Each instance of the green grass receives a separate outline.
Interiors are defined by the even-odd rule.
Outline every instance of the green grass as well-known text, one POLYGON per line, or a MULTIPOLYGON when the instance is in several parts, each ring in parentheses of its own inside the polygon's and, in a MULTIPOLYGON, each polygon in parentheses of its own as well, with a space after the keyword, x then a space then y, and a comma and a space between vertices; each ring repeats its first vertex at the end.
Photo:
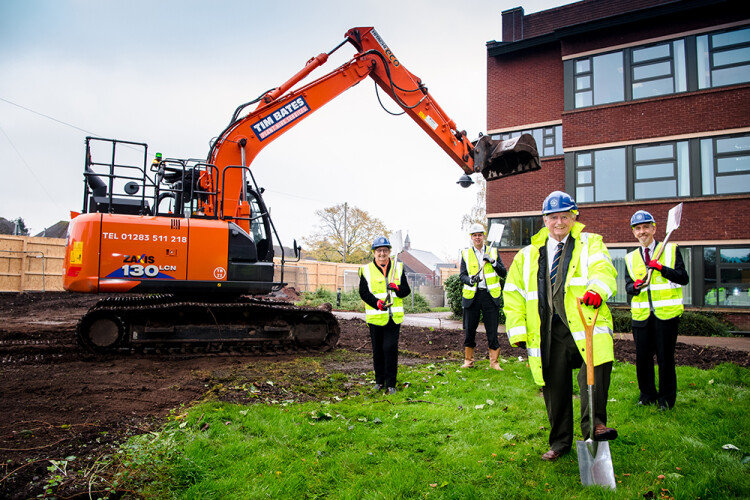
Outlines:
POLYGON ((120 457, 121 471, 116 487, 135 491, 147 498, 326 498, 359 499, 422 498, 454 499, 495 498, 595 499, 602 498, 750 498, 750 464, 742 462, 744 453, 721 449, 730 443, 746 453, 750 452, 750 370, 729 364, 707 371, 678 366, 678 405, 670 412, 636 406, 635 367, 615 362, 608 408, 611 425, 617 428, 621 436, 610 444, 618 487, 616 492, 581 486, 575 450, 555 463, 542 462, 539 457, 547 448, 548 424, 541 391, 533 384, 526 363, 511 359, 503 363, 504 372, 489 372, 484 361, 475 370, 459 370, 457 362, 400 367, 399 382, 405 384, 394 397, 369 392, 370 380, 361 374, 328 376, 319 388, 319 400, 308 402, 265 400, 246 405, 211 401, 169 418, 160 432, 137 437, 124 447, 120 457))

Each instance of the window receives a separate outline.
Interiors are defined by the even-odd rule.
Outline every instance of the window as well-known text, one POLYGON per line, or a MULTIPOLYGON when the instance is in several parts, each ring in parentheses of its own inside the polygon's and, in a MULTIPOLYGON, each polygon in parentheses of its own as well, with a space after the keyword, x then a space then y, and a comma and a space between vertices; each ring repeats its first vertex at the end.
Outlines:
POLYGON ((689 154, 687 141, 672 143, 634 147, 634 199, 650 199, 690 195, 689 172, 689 154))
POLYGON ((750 82, 750 26, 734 30, 687 37, 666 42, 627 48, 614 52, 584 57, 566 62, 566 109, 575 109, 617 102, 628 101, 701 89, 750 82))
POLYGON ((683 39, 672 42, 632 49, 630 52, 631 58, 632 99, 644 98, 687 91, 685 53, 685 44, 683 39))
POLYGON ((698 195, 696 191, 700 190, 702 195, 750 193, 750 134, 738 135, 629 146, 618 148, 575 152, 565 161, 574 163, 573 179, 576 202, 582 203, 643 200, 698 195))
POLYGON ((696 38, 697 54, 698 87, 701 89, 743 83, 750 81, 750 27, 731 31, 699 36, 696 38))
POLYGON ((618 201, 626 199, 626 165, 625 148, 614 148, 576 154, 576 201, 582 203, 608 201, 618 201))
POLYGON ((617 282, 616 293, 608 301, 608 303, 626 303, 628 299, 625 287, 627 273, 626 260, 626 256, 629 250, 617 248, 618 249, 609 249, 610 256, 614 267, 617 271, 617 282))
POLYGON ((554 126, 510 132, 492 135, 491 138, 495 140, 507 140, 519 136, 524 133, 530 134, 534 137, 540 157, 560 155, 563 155, 562 140, 562 125, 556 125, 554 126))
POLYGON ((750 247, 705 247, 703 251, 704 265, 704 281, 703 285, 704 305, 709 306, 740 306, 745 307, 750 306, 750 247))
POLYGON ((623 51, 616 52, 577 60, 575 64, 575 107, 577 108, 616 102, 624 100, 623 61, 623 51))
POLYGON ((703 195, 742 193, 750 192, 750 135, 726 137, 704 139, 700 140, 702 180, 703 195))
POLYGON ((493 218, 489 220, 490 227, 497 223, 505 225, 503 234, 499 247, 522 247, 530 244, 531 237, 539 231, 544 225, 541 216, 527 216, 525 217, 511 217, 493 218))
MULTIPOLYGON (((626 254, 636 249, 636 247, 627 249, 616 248, 609 250, 612 262, 617 271, 617 290, 616 295, 608 300, 608 303, 623 304, 630 302, 631 297, 627 295, 625 288, 626 281, 628 274, 626 263, 626 254)), ((689 274, 691 274, 692 256, 692 248, 679 246, 678 249, 684 261, 685 268, 689 274)), ((689 305, 693 303, 691 285, 682 286, 683 294, 683 301, 685 305, 689 305)))

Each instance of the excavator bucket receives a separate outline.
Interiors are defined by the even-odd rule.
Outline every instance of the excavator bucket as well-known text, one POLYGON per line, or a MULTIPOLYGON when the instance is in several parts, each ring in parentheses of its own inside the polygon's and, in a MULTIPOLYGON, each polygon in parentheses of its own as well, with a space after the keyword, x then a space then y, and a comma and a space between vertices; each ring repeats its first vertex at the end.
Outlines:
POLYGON ((475 171, 481 172, 484 178, 489 181, 512 175, 524 173, 540 169, 540 162, 535 140, 530 134, 524 134, 507 140, 495 140, 487 136, 481 137, 474 146, 474 165, 475 171))

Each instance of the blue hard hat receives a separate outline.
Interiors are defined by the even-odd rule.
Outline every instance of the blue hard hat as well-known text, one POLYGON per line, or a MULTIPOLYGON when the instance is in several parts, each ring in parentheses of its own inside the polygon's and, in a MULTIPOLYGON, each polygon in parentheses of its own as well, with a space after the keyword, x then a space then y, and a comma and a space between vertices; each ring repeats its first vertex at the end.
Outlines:
POLYGON ((639 210, 633 214, 630 221, 631 227, 639 224, 646 223, 654 223, 655 225, 655 220, 652 215, 648 212, 643 210, 639 210))
POLYGON ((543 204, 542 214, 545 215, 553 213, 572 211, 577 211, 578 208, 574 199, 568 194, 561 191, 554 191, 547 196, 544 201, 543 204))
POLYGON ((371 249, 374 250, 377 248, 382 247, 386 247, 391 248, 391 244, 389 240, 384 236, 377 236, 373 241, 371 249))

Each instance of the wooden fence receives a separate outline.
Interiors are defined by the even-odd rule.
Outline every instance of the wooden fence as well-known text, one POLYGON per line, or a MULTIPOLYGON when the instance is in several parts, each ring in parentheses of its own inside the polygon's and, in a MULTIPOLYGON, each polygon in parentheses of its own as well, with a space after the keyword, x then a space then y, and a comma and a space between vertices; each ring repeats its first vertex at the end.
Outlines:
POLYGON ((63 268, 66 239, 6 235, 0 235, 0 292, 55 291, 63 291, 63 268))
MULTIPOLYGON (((4 235, 0 235, 0 292, 55 291, 62 291, 65 239, 4 235)), ((284 268, 283 280, 300 291, 313 291, 319 288, 335 291, 340 288, 346 292, 357 288, 359 283, 358 272, 360 265, 306 260, 297 262, 287 263, 284 268)), ((275 279, 281 280, 280 259, 276 259, 277 268, 275 279)), ((450 276, 451 269, 442 269, 443 279, 450 276)))

